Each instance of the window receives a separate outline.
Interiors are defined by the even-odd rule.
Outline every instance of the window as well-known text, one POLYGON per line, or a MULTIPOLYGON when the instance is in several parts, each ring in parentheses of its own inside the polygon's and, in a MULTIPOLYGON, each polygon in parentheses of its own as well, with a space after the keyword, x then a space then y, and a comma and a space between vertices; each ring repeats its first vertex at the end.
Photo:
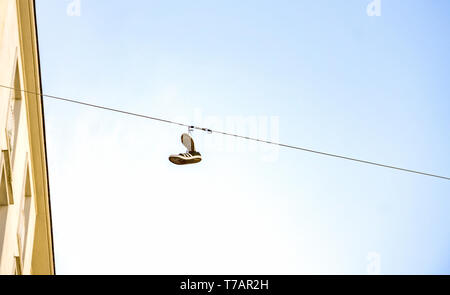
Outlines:
POLYGON ((8 213, 8 206, 0 206, 0 258, 2 255, 3 247, 5 234, 6 228, 7 219, 8 213))
MULTIPOLYGON (((14 148, 16 144, 21 108, 22 98, 21 91, 11 90, 11 94, 8 102, 6 128, 6 133, 7 149, 1 151, 0 160, 0 206, 6 206, 14 203, 12 192, 11 177, 11 152, 14 148)), ((15 89, 21 89, 18 62, 16 58, 12 82, 15 89)))
POLYGON ((8 106, 7 123, 6 127, 8 148, 11 154, 12 165, 14 161, 15 149, 17 142, 19 124, 20 120, 20 116, 22 104, 22 92, 20 91, 21 87, 19 71, 18 63, 16 62, 15 70, 14 75, 14 81, 13 83, 15 90, 11 90, 11 94, 8 106))
POLYGON ((0 206, 6 206, 14 203, 12 192, 11 175, 11 171, 9 155, 9 150, 2 150, 0 156, 0 206))
POLYGON ((2 150, 0 154, 0 258, 2 253, 7 221, 8 211, 8 205, 14 204, 13 192, 12 194, 11 173, 9 157, 9 150, 2 150))
POLYGON ((25 171, 25 177, 23 193, 20 210, 19 223, 18 232, 19 246, 19 250, 22 257, 25 257, 26 253, 28 236, 30 219, 32 204, 32 195, 30 181, 30 177, 29 166, 30 165, 26 164, 25 171))

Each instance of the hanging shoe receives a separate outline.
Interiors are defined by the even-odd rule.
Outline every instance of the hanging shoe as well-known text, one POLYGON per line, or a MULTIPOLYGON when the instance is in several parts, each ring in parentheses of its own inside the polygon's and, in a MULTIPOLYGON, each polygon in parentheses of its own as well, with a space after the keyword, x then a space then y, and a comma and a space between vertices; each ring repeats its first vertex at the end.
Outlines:
POLYGON ((186 147, 187 151, 195 151, 195 147, 194 142, 192 138, 189 134, 185 133, 183 133, 181 137, 181 141, 184 146, 186 147))
POLYGON ((186 153, 181 153, 177 155, 173 155, 169 156, 169 160, 173 163, 177 165, 195 164, 201 161, 201 154, 195 151, 191 151, 186 153))
POLYGON ((183 133, 181 137, 181 141, 184 146, 186 147, 187 151, 186 153, 175 154, 169 156, 169 160, 173 163, 177 165, 193 164, 197 163, 201 161, 201 155, 199 152, 195 151, 195 146, 194 141, 190 135, 186 133, 183 133))

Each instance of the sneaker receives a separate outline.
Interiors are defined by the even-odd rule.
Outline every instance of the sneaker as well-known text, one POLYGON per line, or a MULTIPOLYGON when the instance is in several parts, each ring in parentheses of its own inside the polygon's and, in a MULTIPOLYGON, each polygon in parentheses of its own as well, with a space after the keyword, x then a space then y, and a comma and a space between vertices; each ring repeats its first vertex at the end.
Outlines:
POLYGON ((185 153, 181 153, 177 155, 173 155, 169 156, 169 160, 173 163, 177 165, 193 164, 201 161, 201 155, 199 152, 193 151, 192 151, 185 153))
POLYGON ((182 144, 186 147, 187 151, 186 153, 175 154, 170 156, 169 155, 169 160, 173 163, 177 165, 193 164, 201 161, 201 155, 199 152, 195 151, 195 148, 194 141, 190 135, 186 133, 182 133, 181 140, 182 144))
POLYGON ((192 138, 189 134, 185 133, 183 133, 181 137, 181 141, 184 146, 186 147, 187 151, 195 151, 195 147, 194 142, 192 138))

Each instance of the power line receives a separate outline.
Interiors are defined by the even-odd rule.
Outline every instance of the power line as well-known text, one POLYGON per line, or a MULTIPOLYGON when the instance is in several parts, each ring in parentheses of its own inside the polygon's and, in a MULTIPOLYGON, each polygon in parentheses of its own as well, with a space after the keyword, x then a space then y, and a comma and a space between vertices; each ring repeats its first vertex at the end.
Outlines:
POLYGON ((427 173, 379 163, 359 159, 335 154, 323 152, 319 151, 296 146, 255 138, 229 133, 217 130, 190 125, 165 119, 150 116, 132 112, 84 102, 79 100, 50 95, 24 90, 18 89, 0 84, 0 87, 32 94, 48 98, 95 108, 114 112, 137 117, 158 121, 165 123, 186 127, 211 133, 215 133, 258 142, 302 151, 321 155, 331 157, 352 161, 400 171, 438 178, 446 180, 450 180, 450 177, 427 173))

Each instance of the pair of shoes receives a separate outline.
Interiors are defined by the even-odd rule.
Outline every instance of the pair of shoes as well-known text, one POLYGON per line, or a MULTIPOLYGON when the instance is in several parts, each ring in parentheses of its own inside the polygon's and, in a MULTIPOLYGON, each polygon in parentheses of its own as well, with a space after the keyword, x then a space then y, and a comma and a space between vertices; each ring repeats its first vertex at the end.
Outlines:
POLYGON ((186 147, 187 151, 186 153, 175 154, 169 156, 169 161, 177 165, 193 164, 201 161, 201 154, 195 150, 195 147, 194 142, 192 138, 189 134, 186 133, 182 134, 181 139, 182 144, 186 147))

